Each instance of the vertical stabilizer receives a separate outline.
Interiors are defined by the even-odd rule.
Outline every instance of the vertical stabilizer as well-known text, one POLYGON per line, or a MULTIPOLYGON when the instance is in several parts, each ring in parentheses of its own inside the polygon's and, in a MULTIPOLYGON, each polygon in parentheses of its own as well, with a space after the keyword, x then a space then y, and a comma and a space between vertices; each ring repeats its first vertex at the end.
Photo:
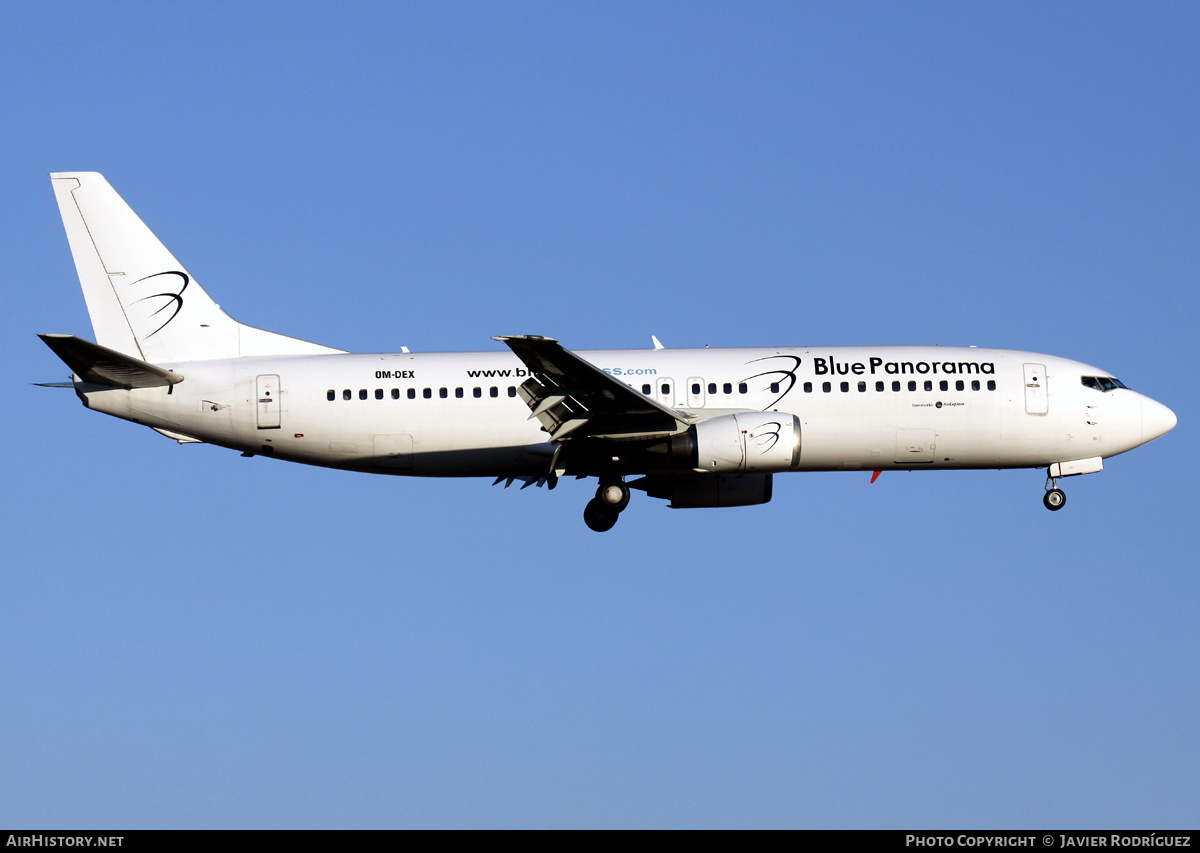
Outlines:
POLYGON ((245 355, 269 355, 331 353, 338 350, 238 324, 217 305, 100 174, 91 172, 52 173, 52 183, 98 344, 151 363, 233 358, 245 355))

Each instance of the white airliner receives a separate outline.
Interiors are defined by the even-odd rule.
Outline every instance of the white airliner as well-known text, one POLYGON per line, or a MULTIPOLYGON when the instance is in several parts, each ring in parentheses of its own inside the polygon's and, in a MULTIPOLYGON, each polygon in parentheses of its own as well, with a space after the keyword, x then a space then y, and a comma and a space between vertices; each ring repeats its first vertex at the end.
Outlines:
POLYGON ((1164 405, 1129 389, 1105 370, 1059 357, 1011 350, 918 346, 715 348, 627 350, 571 352, 549 337, 497 336, 507 348, 491 352, 354 354, 240 324, 223 312, 99 173, 53 173, 52 181, 97 342, 68 335, 39 336, 73 371, 71 386, 86 407, 144 425, 180 443, 205 442, 255 455, 342 469, 407 476, 487 477, 553 487, 561 476, 596 477, 600 483, 583 516, 591 530, 609 530, 629 501, 631 486, 678 507, 747 506, 770 501, 773 474, 796 471, 885 470, 1047 468, 1044 505, 1056 511, 1066 503, 1057 478, 1101 471, 1104 459, 1132 449, 1172 430, 1177 417, 1164 405))

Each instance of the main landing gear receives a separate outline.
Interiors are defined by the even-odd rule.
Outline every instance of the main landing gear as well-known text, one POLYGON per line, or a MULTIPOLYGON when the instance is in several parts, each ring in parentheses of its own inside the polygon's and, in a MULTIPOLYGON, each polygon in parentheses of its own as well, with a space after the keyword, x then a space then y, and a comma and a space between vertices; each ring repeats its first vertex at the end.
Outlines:
POLYGON ((1066 504, 1066 495, 1061 489, 1057 488, 1057 483, 1056 478, 1047 476, 1046 491, 1043 500, 1044 505, 1048 510, 1055 511, 1059 510, 1066 504))
POLYGON ((630 489, 622 480, 607 480, 601 482, 594 497, 586 506, 584 512, 584 521, 591 530, 598 532, 609 531, 615 524, 621 511, 625 509, 630 499, 630 489))

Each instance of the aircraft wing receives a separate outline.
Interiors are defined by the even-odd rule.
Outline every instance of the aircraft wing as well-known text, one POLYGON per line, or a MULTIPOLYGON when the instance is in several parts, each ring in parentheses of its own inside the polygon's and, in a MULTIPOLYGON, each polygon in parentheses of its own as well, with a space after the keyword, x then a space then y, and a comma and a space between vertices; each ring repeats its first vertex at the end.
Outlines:
POLYGON ((531 418, 537 417, 553 442, 560 442, 570 436, 604 439, 638 439, 672 435, 686 429, 689 423, 686 416, 644 395, 561 346, 557 340, 538 336, 496 336, 495 340, 506 343, 529 369, 530 377, 517 390, 531 410, 531 418))

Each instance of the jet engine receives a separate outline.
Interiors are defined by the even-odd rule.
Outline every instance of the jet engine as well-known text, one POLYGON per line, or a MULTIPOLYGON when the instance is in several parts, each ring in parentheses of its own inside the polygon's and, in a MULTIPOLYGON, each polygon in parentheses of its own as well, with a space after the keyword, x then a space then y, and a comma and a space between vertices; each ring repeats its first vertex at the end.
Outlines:
POLYGON ((801 425, 796 415, 775 412, 747 412, 705 419, 691 426, 685 432, 647 448, 648 470, 689 470, 694 473, 730 474, 735 475, 764 474, 794 470, 799 466, 801 447, 801 425))

